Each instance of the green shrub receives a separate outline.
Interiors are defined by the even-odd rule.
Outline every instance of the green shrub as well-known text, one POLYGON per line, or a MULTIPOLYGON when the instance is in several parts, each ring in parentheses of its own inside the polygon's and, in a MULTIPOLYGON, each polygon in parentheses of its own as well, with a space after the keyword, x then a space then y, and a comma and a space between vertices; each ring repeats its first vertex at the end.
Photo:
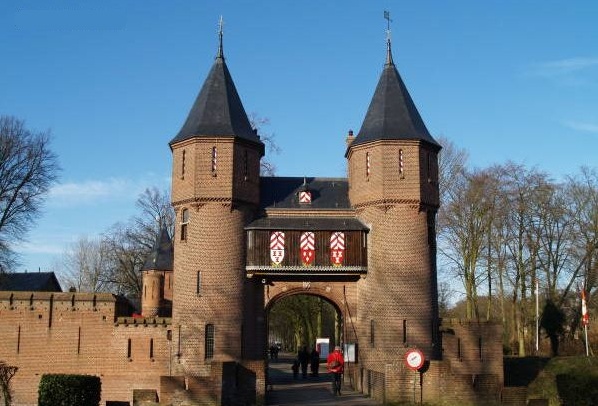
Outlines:
POLYGON ((590 406, 598 404, 598 376, 590 374, 584 373, 584 371, 580 371, 575 373, 560 374, 556 376, 556 380, 559 396, 564 406, 590 406))
POLYGON ((38 406, 98 406, 101 398, 101 381, 99 377, 87 375, 46 374, 41 377, 38 392, 38 406))

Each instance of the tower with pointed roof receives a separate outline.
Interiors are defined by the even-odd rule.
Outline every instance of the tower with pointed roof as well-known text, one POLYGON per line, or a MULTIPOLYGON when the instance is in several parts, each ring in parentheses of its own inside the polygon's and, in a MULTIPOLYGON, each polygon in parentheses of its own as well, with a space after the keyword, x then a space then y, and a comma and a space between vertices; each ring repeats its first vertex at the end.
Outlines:
POLYGON ((163 227, 157 237, 155 243, 142 268, 141 267, 143 285, 141 295, 142 316, 146 317, 170 317, 172 312, 173 276, 173 247, 172 242, 167 230, 163 227))
POLYGON ((245 292, 244 257, 245 253, 244 226, 253 215, 259 202, 260 160, 264 153, 264 145, 251 126, 226 63, 223 50, 221 28, 219 48, 213 65, 180 131, 170 142, 173 158, 172 187, 172 204, 176 213, 177 224, 175 237, 173 318, 179 373, 198 376, 208 374, 210 363, 241 359, 245 350, 243 329, 244 319, 250 313, 245 304, 252 292, 245 292))
POLYGON ((440 147, 428 131, 393 61, 390 38, 388 38, 386 62, 360 130, 355 138, 349 138, 346 156, 348 161, 349 199, 359 219, 369 227, 368 254, 368 276, 359 283, 358 317, 360 321, 361 337, 374 337, 365 346, 362 340, 360 349, 363 360, 368 366, 384 365, 403 356, 406 349, 414 347, 423 351, 427 359, 439 359, 438 312, 436 277, 435 217, 439 202, 437 157, 440 147))

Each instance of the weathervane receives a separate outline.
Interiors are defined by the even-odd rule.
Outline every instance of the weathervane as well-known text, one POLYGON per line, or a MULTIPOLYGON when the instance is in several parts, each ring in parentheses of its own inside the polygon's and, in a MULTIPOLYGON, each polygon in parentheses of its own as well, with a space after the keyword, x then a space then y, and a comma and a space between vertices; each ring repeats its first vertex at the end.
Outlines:
POLYGON ((385 10, 384 13, 384 17, 387 21, 386 39, 387 45, 387 57, 386 64, 389 65, 394 65, 392 57, 391 48, 391 33, 390 24, 392 21, 390 17, 390 12, 385 10))
POLYGON ((223 58, 223 27, 224 23, 223 22, 223 18, 221 14, 219 21, 219 46, 218 51, 217 58, 223 58))
POLYGON ((388 20, 387 21, 387 28, 386 33, 387 37, 387 41, 390 41, 391 35, 391 31, 390 24, 393 20, 390 17, 390 12, 385 10, 384 13, 384 19, 388 20))

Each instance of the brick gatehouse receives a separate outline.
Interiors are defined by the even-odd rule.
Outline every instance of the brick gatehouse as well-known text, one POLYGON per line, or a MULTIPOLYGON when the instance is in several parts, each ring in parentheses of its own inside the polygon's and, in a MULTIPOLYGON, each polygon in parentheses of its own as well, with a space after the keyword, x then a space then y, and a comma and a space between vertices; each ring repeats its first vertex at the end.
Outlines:
POLYGON ((503 384, 501 325, 438 319, 435 218, 439 204, 438 155, 441 148, 426 128, 393 62, 390 39, 387 43, 385 64, 359 133, 340 138, 337 154, 345 154, 348 178, 260 176, 260 161, 264 154, 264 144, 250 124, 224 58, 221 35, 217 57, 182 128, 170 142, 173 159, 172 178, 172 204, 176 212, 177 225, 174 237, 163 232, 143 269, 142 317, 128 317, 125 303, 111 294, 0 291, 0 359, 20 368, 12 382, 15 405, 36 405, 38 380, 43 373, 81 373, 101 376, 103 405, 121 405, 145 398, 165 404, 256 404, 263 399, 266 387, 264 354, 267 346, 267 313, 273 303, 284 296, 307 293, 325 298, 339 310, 344 324, 342 342, 358 344, 357 359, 346 372, 357 389, 382 401, 412 401, 415 387, 418 400, 431 403, 440 399, 460 403, 498 402, 503 384), (406 367, 404 357, 408 349, 420 349, 427 361, 418 374, 406 367))

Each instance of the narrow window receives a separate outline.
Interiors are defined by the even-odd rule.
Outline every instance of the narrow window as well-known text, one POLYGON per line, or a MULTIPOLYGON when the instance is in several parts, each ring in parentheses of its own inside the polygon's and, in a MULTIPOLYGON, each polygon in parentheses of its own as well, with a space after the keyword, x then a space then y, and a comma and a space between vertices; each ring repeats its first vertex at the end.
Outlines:
POLYGON ((48 328, 52 328, 53 308, 54 297, 53 293, 50 297, 49 302, 49 311, 48 324, 48 328))
POLYGON ((145 284, 144 289, 144 298, 147 298, 147 287, 145 284))
POLYGON ((21 327, 19 324, 18 329, 17 344, 17 348, 16 350, 18 355, 20 352, 20 347, 21 331, 21 327))
POLYGON ((153 359, 154 357, 154 343, 153 338, 150 338, 149 355, 150 359, 153 359))
POLYGON ((75 295, 72 295, 71 298, 71 307, 74 307, 75 305, 75 295))
POLYGON ((407 321, 405 318, 403 321, 403 344, 407 344, 407 321))
POLYGON ((482 360, 482 337, 479 337, 478 341, 478 345, 479 359, 482 360))
POLYGON ((213 324, 208 324, 206 325, 205 334, 205 357, 206 359, 210 359, 214 357, 215 336, 214 338, 215 329, 213 324))
POLYGON ((427 151, 426 156, 427 174, 428 182, 432 182, 432 178, 431 161, 431 155, 429 151, 428 153, 427 151))
POLYGON ((181 174, 181 179, 184 179, 185 174, 186 158, 186 150, 183 150, 182 153, 181 174))
POLYGON ((211 168, 212 176, 216 176, 217 172, 217 147, 213 146, 215 147, 212 147, 211 168))
POLYGON ((14 301, 14 293, 11 293, 10 297, 9 298, 9 304, 12 308, 14 301))
POLYGON ((366 178, 370 179, 369 178, 371 170, 371 161, 369 152, 366 152, 366 178))
POLYGON ((196 292, 196 293, 199 297, 201 294, 201 271, 197 271, 196 292))
POLYGON ((178 329, 177 346, 177 357, 179 357, 182 355, 181 352, 181 327, 179 324, 178 329))
POLYGON ((404 178, 404 158, 403 151, 401 148, 399 151, 399 176, 402 178, 404 178))
POLYGON ((92 305, 94 309, 97 307, 97 295, 95 295, 93 296, 92 305))
POLYGON ((127 341, 127 358, 131 358, 132 348, 132 343, 130 337, 127 341))
POLYGON ((151 294, 151 298, 154 299, 155 293, 155 281, 152 281, 152 287, 151 294))
POLYGON ((244 150, 244 161, 243 159, 244 167, 244 180, 247 181, 248 179, 248 154, 247 150, 244 150))
POLYGON ((78 333, 77 350, 77 354, 80 354, 81 344, 81 327, 78 327, 78 333))
POLYGON ((182 210, 181 219, 181 233, 180 238, 181 236, 181 241, 186 241, 187 239, 187 231, 189 220, 189 213, 188 209, 184 209, 182 210))
POLYGON ((372 346, 373 348, 375 341, 375 323, 373 319, 370 322, 370 343, 372 346))
POLYGON ((34 296, 32 293, 29 300, 29 304, 31 308, 32 306, 33 308, 34 296))

